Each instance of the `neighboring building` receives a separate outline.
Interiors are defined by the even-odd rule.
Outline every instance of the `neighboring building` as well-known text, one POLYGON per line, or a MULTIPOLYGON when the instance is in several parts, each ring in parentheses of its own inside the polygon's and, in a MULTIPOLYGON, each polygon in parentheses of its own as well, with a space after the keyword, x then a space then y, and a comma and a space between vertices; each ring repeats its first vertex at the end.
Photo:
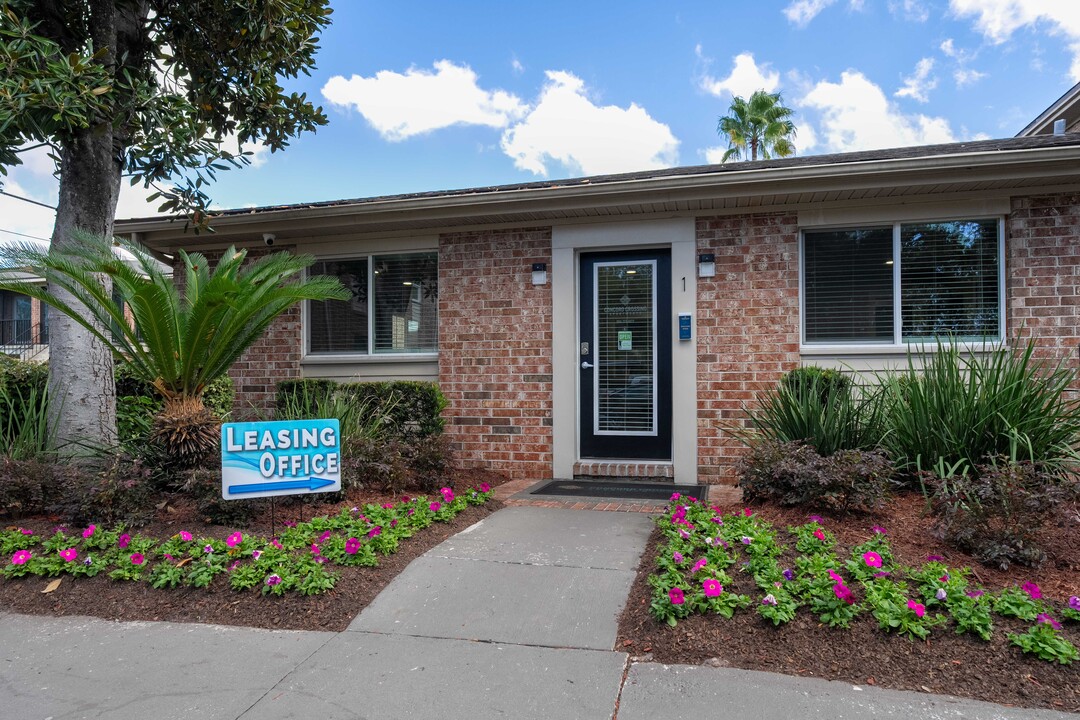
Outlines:
MULTIPOLYGON (((0 290, 0 354, 20 359, 44 362, 48 360, 48 305, 42 305, 38 300, 24 295, 8 291, 0 290)), ((35 280, 34 276, 24 273, 18 273, 26 279, 35 280)))
POLYGON ((1076 132, 1080 131, 1080 82, 1073 87, 1018 133, 1017 137, 1029 137, 1039 135, 1045 135, 1076 132), (1054 127, 1057 122, 1057 131, 1054 127))
POLYGON ((234 369, 239 409, 270 404, 276 380, 295 377, 436 379, 449 400, 447 429, 465 465, 489 467, 516 477, 661 476, 683 483, 728 481, 740 446, 721 426, 736 421, 757 392, 802 363, 866 368, 904 362, 908 347, 950 332, 979 348, 1023 330, 1036 336, 1044 356, 1075 362, 1080 338, 1080 135, 1070 134, 682 168, 567 180, 223 212, 215 221, 216 234, 193 236, 166 219, 126 220, 115 226, 166 255, 182 247, 211 255, 234 243, 263 253, 271 235, 274 248, 317 255, 315 272, 337 275, 353 292, 351 301, 309 305, 287 312, 234 369))

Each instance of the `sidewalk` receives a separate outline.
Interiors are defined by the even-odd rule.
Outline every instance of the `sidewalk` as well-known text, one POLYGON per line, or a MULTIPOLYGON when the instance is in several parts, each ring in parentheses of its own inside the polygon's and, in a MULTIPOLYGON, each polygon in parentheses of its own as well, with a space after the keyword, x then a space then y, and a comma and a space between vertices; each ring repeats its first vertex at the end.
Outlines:
POLYGON ((596 719, 695 718, 940 718, 976 720, 1068 720, 1076 715, 996 706, 970 701, 741 670, 631 663, 627 654, 614 651, 618 618, 652 525, 648 515, 636 512, 606 512, 540 507, 508 507, 416 558, 343 633, 288 632, 165 623, 119 623, 83 618, 41 618, 0 613, 0 717, 18 719, 108 718, 112 720, 335 718, 434 718, 596 719))

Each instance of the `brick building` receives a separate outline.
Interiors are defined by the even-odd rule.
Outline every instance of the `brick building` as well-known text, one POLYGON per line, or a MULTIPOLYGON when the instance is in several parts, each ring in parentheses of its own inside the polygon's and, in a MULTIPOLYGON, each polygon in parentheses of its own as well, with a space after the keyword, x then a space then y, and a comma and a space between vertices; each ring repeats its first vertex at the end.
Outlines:
POLYGON ((210 253, 231 244, 313 253, 318 259, 314 272, 337 275, 354 293, 347 303, 305 305, 286 314, 234 369, 240 409, 265 405, 282 377, 437 380, 448 399, 447 427, 464 465, 490 467, 515 477, 626 476, 672 477, 678 483, 724 482, 740 449, 723 425, 739 422, 741 407, 784 372, 805 363, 868 369, 905 361, 908 349, 946 332, 962 338, 975 351, 1013 336, 1020 327, 1036 337, 1045 356, 1076 362, 1080 338, 1080 134, 1044 135, 1042 124, 1029 135, 1011 139, 674 169, 579 179, 223 212, 215 222, 216 234, 194 236, 162 218, 118 222, 117 233, 128 233, 165 255, 181 247, 210 253))

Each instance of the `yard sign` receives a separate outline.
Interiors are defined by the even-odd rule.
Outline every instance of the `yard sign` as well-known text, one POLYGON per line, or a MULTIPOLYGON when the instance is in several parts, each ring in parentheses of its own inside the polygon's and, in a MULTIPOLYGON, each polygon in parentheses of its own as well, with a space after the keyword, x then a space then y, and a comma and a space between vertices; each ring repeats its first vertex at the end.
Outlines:
POLYGON ((222 496, 225 500, 340 491, 340 429, 338 419, 297 420, 223 424, 221 430, 222 454, 222 496))

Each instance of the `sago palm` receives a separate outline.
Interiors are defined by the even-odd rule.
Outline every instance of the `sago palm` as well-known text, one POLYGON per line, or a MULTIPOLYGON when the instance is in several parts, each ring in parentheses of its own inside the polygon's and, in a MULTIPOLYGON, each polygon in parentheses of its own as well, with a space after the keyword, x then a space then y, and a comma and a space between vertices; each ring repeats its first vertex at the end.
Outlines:
POLYGON ((795 147, 792 140, 796 134, 796 129, 791 119, 794 111, 783 105, 781 94, 758 90, 753 93, 748 101, 739 96, 733 98, 728 115, 719 118, 717 133, 728 138, 729 146, 721 161, 726 162, 731 158, 744 159, 748 150, 750 155, 750 160, 767 159, 774 157, 786 157, 795 154, 795 147))
POLYGON ((128 363, 134 375, 152 385, 164 398, 164 408, 155 418, 152 440, 170 460, 182 465, 190 464, 209 454, 216 445, 220 421, 202 404, 206 385, 223 374, 261 336, 274 319, 293 304, 303 300, 348 299, 349 295, 337 279, 323 276, 303 278, 300 273, 314 261, 314 256, 278 252, 245 263, 247 251, 230 247, 212 269, 204 254, 180 252, 184 293, 178 291, 171 272, 166 272, 146 249, 131 241, 82 236, 74 247, 51 252, 23 242, 0 249, 0 258, 7 266, 23 268, 68 291, 85 309, 71 305, 41 286, 0 275, 0 287, 34 297, 68 315, 110 348, 117 360, 128 363), (126 250, 134 260, 128 261, 118 256, 116 249, 126 250), (124 314, 129 309, 133 323, 124 314))

